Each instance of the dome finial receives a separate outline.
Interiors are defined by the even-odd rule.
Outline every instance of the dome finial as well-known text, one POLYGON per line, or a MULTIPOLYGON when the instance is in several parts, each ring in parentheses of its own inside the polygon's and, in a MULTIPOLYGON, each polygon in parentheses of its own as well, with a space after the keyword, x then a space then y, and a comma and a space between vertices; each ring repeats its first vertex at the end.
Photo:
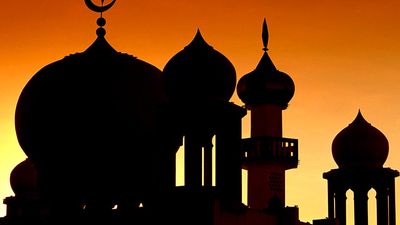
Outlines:
POLYGON ((267 25, 266 20, 264 17, 263 27, 262 34, 262 38, 264 47, 263 49, 264 51, 268 51, 268 47, 267 49, 269 38, 268 28, 267 25))
POLYGON ((89 9, 95 12, 102 13, 108 10, 115 4, 116 0, 112 0, 112 2, 107 5, 104 6, 104 0, 101 0, 102 5, 100 6, 95 5, 92 1, 93 0, 85 0, 85 3, 89 9))
POLYGON ((200 31, 200 28, 198 28, 195 36, 191 42, 186 48, 211 48, 211 47, 204 39, 200 31))
POLYGON ((194 38, 194 40, 201 41, 201 42, 205 42, 205 41, 201 33, 200 28, 197 28, 196 34, 194 38))
POLYGON ((362 124, 371 124, 367 122, 363 116, 360 109, 359 109, 356 117, 352 123, 356 123, 360 124, 364 123, 362 124))
POLYGON ((90 10, 100 13, 100 17, 97 21, 97 25, 100 27, 96 30, 96 35, 97 33, 98 37, 104 37, 106 33, 105 29, 103 27, 105 26, 106 22, 106 21, 103 17, 103 12, 107 11, 108 10, 113 6, 116 1, 117 0, 112 0, 112 2, 107 5, 104 5, 104 0, 101 0, 101 6, 98 6, 93 3, 92 0, 85 0, 85 3, 90 10))

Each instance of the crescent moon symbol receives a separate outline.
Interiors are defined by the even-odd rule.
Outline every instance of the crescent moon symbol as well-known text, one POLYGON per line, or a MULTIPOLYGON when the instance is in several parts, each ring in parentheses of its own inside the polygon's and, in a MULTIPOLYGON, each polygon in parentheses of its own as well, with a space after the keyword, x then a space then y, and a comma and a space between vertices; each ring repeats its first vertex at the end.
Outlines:
POLYGON ((112 7, 116 1, 117 0, 112 0, 112 2, 107 5, 103 6, 98 6, 93 3, 92 0, 85 0, 85 3, 89 9, 95 12, 101 13, 106 11, 112 7))

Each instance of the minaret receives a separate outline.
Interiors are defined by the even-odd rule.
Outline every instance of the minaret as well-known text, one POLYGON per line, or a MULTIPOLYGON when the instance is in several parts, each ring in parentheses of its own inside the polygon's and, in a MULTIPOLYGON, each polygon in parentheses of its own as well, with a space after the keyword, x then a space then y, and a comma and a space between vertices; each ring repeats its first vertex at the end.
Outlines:
POLYGON ((335 161, 339 167, 323 174, 323 177, 328 180, 328 219, 337 219, 340 225, 346 225, 346 201, 353 201, 353 199, 346 199, 346 192, 351 189, 354 193, 354 225, 361 225, 375 224, 380 225, 396 225, 395 204, 395 178, 399 176, 398 171, 383 167, 388 155, 389 149, 389 144, 384 134, 365 120, 360 111, 354 121, 334 138, 332 145, 332 153, 335 161), (368 191, 375 188, 376 194, 377 221, 368 221, 368 201, 375 201, 375 199, 368 199, 368 191))
POLYGON ((267 52, 268 36, 268 31, 266 22, 264 19, 262 36, 264 47, 264 54, 256 69, 240 79, 237 88, 238 94, 242 101, 246 104, 246 108, 251 111, 251 138, 244 140, 244 144, 245 160, 244 167, 248 172, 248 203, 249 207, 258 209, 284 207, 285 203, 285 172, 287 169, 296 168, 298 161, 298 149, 297 140, 284 138, 282 136, 282 111, 286 109, 290 100, 294 94, 295 86, 290 76, 276 69, 267 52))

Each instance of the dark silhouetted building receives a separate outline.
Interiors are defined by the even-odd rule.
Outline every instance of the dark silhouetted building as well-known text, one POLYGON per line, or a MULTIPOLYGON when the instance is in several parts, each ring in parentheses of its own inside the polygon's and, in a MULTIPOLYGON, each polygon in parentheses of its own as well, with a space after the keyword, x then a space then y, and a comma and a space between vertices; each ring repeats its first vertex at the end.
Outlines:
MULTIPOLYGON (((285 206, 285 171, 298 166, 298 140, 282 136, 282 114, 294 94, 295 86, 290 76, 276 69, 267 52, 268 30, 265 20, 263 26, 264 54, 255 70, 243 76, 237 84, 235 68, 227 58, 208 44, 198 31, 191 43, 169 60, 163 71, 130 55, 116 51, 105 39, 105 19, 101 16, 115 1, 106 6, 96 6, 90 0, 86 0, 87 7, 102 14, 98 21, 97 38, 91 46, 83 52, 70 55, 46 66, 33 76, 23 89, 17 104, 15 121, 18 140, 28 159, 16 166, 11 175, 11 185, 15 195, 4 200, 8 214, 0 220, 0 225, 29 224, 103 224, 117 225, 134 224, 217 225, 300 225, 298 208, 285 206), (176 155, 179 150, 184 151, 184 186, 176 186, 176 155), (243 140, 241 123, 248 110, 251 114, 251 137, 243 140), (245 107, 239 106, 229 101, 236 90, 245 107), (242 185, 247 185, 247 205, 242 203, 242 185), (248 183, 242 184, 242 170, 247 170, 248 183)), ((397 171, 381 168, 387 156, 387 142, 383 135, 364 121, 360 115, 352 125, 335 138, 333 152, 339 168, 323 175, 329 181, 329 220, 315 220, 316 224, 345 224, 342 191, 353 187, 357 197, 357 225, 365 225, 364 189, 374 187, 378 193, 379 225, 394 225, 394 178, 399 175, 397 171), (370 135, 365 141, 357 136, 358 131, 370 135), (366 170, 370 171, 369 176, 363 175, 366 170)))
POLYGON ((364 225, 370 223, 380 225, 396 225, 395 198, 395 178, 399 176, 399 172, 392 169, 383 167, 388 155, 389 149, 389 144, 384 134, 365 120, 360 111, 354 121, 337 135, 333 141, 332 146, 332 153, 335 161, 339 168, 326 172, 323 176, 328 182, 328 219, 337 219, 340 225, 346 225, 346 201, 353 201, 353 199, 347 199, 346 194, 350 189, 354 194, 354 225, 364 225), (368 199, 368 193, 372 188, 376 191, 376 198, 377 221, 368 221, 368 201, 375 201, 375 199, 368 199))

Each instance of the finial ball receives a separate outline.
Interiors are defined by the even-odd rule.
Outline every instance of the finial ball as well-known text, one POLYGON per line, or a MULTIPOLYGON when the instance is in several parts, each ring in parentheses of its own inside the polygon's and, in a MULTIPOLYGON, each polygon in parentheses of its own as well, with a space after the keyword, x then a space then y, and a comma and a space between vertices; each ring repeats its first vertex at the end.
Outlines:
POLYGON ((105 26, 106 24, 106 20, 105 19, 101 17, 101 19, 100 17, 97 21, 97 25, 101 27, 105 26))
POLYGON ((106 33, 106 30, 103 28, 98 28, 96 31, 97 36, 100 37, 104 37, 106 33))

